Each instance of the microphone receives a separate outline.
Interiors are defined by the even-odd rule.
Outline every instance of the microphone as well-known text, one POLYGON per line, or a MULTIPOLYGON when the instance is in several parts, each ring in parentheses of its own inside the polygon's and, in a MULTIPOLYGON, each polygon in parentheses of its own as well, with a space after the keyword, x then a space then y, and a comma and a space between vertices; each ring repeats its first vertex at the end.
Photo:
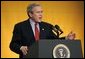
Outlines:
POLYGON ((56 26, 52 26, 52 28, 57 34, 58 39, 59 37, 63 32, 58 25, 54 25, 56 26))
POLYGON ((55 25, 55 27, 59 32, 60 30, 60 34, 59 34, 60 36, 63 32, 58 25, 55 25))

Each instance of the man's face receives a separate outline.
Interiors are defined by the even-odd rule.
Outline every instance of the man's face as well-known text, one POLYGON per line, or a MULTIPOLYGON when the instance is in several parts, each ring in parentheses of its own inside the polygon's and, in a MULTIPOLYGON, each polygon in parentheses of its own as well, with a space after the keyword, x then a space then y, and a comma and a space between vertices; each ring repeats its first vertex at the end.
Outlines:
POLYGON ((31 18, 36 22, 41 22, 42 18, 42 11, 43 13, 41 6, 37 6, 32 9, 31 18))

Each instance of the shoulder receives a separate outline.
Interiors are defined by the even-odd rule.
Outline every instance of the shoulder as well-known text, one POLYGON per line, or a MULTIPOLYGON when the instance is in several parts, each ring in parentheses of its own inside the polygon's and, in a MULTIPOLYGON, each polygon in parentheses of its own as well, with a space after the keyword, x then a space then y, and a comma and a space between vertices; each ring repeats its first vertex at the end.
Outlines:
POLYGON ((29 23, 29 21, 27 20, 20 22, 16 24, 15 23, 15 27, 25 26, 25 25, 29 23))
POLYGON ((53 25, 47 22, 40 22, 44 25, 42 26, 51 27, 53 26, 53 25))

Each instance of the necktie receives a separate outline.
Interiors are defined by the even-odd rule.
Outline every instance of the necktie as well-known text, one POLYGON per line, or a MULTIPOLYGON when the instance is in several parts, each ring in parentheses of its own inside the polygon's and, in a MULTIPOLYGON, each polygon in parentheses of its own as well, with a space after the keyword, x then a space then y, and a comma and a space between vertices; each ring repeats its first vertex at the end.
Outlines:
POLYGON ((38 31, 37 23, 35 23, 35 40, 38 41, 39 39, 39 29, 38 31))

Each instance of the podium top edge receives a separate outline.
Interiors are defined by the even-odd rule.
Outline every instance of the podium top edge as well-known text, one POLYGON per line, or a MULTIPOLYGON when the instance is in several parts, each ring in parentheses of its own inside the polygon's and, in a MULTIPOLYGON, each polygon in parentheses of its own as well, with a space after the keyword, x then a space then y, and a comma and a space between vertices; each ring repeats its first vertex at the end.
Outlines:
POLYGON ((72 41, 82 41, 79 39, 72 39, 74 40, 66 39, 39 39, 42 40, 50 40, 48 41, 53 40, 61 40, 72 41))

